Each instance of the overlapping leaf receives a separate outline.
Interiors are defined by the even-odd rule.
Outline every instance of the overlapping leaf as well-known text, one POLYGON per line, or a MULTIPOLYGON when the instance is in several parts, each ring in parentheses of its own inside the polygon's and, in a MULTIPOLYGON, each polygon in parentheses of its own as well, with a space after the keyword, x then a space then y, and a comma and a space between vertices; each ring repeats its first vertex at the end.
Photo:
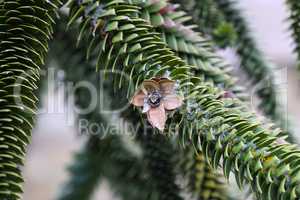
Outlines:
POLYGON ((52 26, 57 8, 60 3, 58 0, 48 1, 44 1, 20 0, 16 1, 10 0, 0 1, 0 101, 0 149, 1 153, 0 158, 0 199, 20 199, 20 194, 22 191, 22 185, 23 179, 21 173, 21 168, 24 162, 24 156, 26 151, 26 147, 30 140, 31 132, 34 120, 37 100, 34 94, 37 88, 40 67, 44 64, 44 60, 48 50, 48 42, 51 37, 52 31, 52 26))
MULTIPOLYGON (((81 81, 87 81, 97 89, 97 108, 88 113, 78 115, 77 121, 79 126, 81 120, 85 120, 85 123, 99 125, 100 129, 96 133, 88 131, 77 134, 88 136, 88 140, 84 147, 75 156, 69 170, 71 177, 66 183, 62 190, 58 199, 63 200, 88 199, 92 198, 95 190, 102 180, 107 180, 112 187, 112 191, 118 196, 125 200, 138 200, 142 199, 157 200, 159 196, 154 186, 149 172, 145 166, 143 158, 132 153, 122 141, 127 139, 122 136, 124 130, 118 130, 118 132, 113 132, 115 125, 110 124, 109 116, 106 116, 100 108, 113 109, 121 105, 123 100, 122 94, 118 93, 119 98, 113 98, 115 95, 110 83, 102 82, 102 77, 96 73, 94 66, 86 62, 84 49, 81 45, 75 48, 74 44, 76 40, 73 33, 69 32, 65 33, 65 27, 64 18, 62 15, 60 23, 58 23, 54 41, 51 46, 55 51, 50 52, 53 58, 58 62, 60 67, 65 73, 65 82, 70 83, 77 84, 81 81), (68 46, 69 51, 65 51, 68 46), (99 101, 100 97, 103 101, 99 101), (99 95, 104 95, 105 97, 99 95)), ((89 103, 91 99, 87 98, 85 89, 76 91, 74 98, 77 108, 85 108, 89 103)), ((131 121, 135 122, 137 121, 135 116, 131 116, 131 121)), ((130 121, 129 115, 127 118, 130 121)))
POLYGON ((191 17, 181 10, 178 5, 172 4, 167 1, 142 1, 148 3, 139 4, 142 9, 140 17, 150 22, 152 26, 154 26, 156 31, 162 34, 161 36, 163 40, 177 55, 183 59, 189 64, 197 67, 198 68, 195 72, 199 77, 203 78, 208 82, 212 82, 219 87, 232 92, 241 99, 245 99, 247 96, 241 87, 237 86, 236 79, 230 76, 231 66, 214 53, 212 43, 197 32, 192 29, 197 29, 197 25, 193 25, 191 21, 191 17))
MULTIPOLYGON (((178 41, 183 41, 178 43, 184 44, 187 43, 193 46, 188 49, 196 49, 191 52, 187 51, 180 55, 193 56, 195 56, 201 64, 201 56, 208 56, 201 50, 197 50, 200 52, 196 54, 194 53, 199 47, 199 49, 203 48, 203 45, 207 45, 205 41, 200 36, 194 37, 196 38, 191 38, 192 35, 196 36, 196 33, 192 33, 190 36, 186 35, 182 32, 182 30, 180 34, 180 29, 174 29, 172 32, 160 24, 157 29, 159 31, 164 28, 169 33, 163 32, 166 35, 172 35, 179 38, 178 41), (199 42, 199 40, 203 40, 203 42, 199 42), (197 40, 194 39, 199 39, 197 40)), ((85 67, 80 70, 80 66, 77 70, 81 73, 74 73, 74 69, 72 68, 70 73, 69 67, 66 72, 68 77, 73 77, 75 76, 82 77, 83 74, 87 73, 81 71, 90 71, 87 75, 83 76, 84 77, 91 77, 89 74, 94 74, 90 69, 90 67, 85 67)), ((148 12, 148 10, 152 10, 152 16, 156 13, 162 13, 158 11, 165 9, 166 11, 170 5, 169 3, 165 2, 164 7, 159 6, 161 5, 156 6, 156 9, 152 9, 152 7, 155 7, 155 3, 151 4, 145 5, 142 12, 148 12)), ((63 58, 68 61, 61 65, 65 66, 69 65, 74 66, 78 66, 78 58, 82 57, 82 55, 75 55, 80 53, 80 51, 72 54, 71 58, 63 58)), ((159 148, 164 148, 163 152, 167 153, 167 152, 171 153, 171 149, 158 144, 157 146, 152 140, 143 140, 148 144, 152 144, 152 151, 156 151, 160 152, 162 150, 159 148)), ((174 184, 174 181, 167 180, 173 177, 171 176, 167 176, 159 178, 159 177, 153 175, 153 177, 157 177, 157 181, 155 181, 164 185, 174 184)), ((201 180, 205 186, 206 185, 205 181, 207 180, 208 184, 212 184, 212 179, 218 180, 217 173, 215 176, 211 169, 207 175, 208 179, 201 180)), ((159 162, 158 166, 164 166, 163 162, 169 159, 169 155, 166 158, 156 157, 150 161, 148 161, 152 163, 159 162)), ((177 195, 176 189, 176 185, 175 185, 166 190, 160 194, 166 193, 171 194, 177 195)), ((217 81, 214 83, 220 83, 222 79, 217 76, 213 76, 207 81, 217 81)), ((175 16, 177 13, 171 13, 165 12, 160 18, 167 18, 171 19, 169 16, 171 15, 175 16)), ((64 46, 62 50, 58 51, 57 50, 58 47, 56 47, 56 53, 59 54, 59 57, 62 57, 62 55, 66 55, 66 53, 61 53, 64 52, 65 47, 64 46)), ((151 157, 151 153, 146 155, 146 159, 149 160, 149 155, 151 159, 154 155, 161 156, 163 155, 156 153, 151 157)), ((206 73, 208 77, 216 70, 212 68, 209 68, 211 73, 206 73)), ((162 175, 172 173, 165 170, 164 172, 158 173, 162 175)), ((171 18, 177 23, 182 18, 171 18)), ((229 81, 229 76, 223 72, 226 78, 224 79, 229 81)), ((108 27, 113 28, 117 23, 113 23, 108 27)), ((224 190, 220 190, 219 195, 223 195, 224 190)), ((215 187, 214 194, 217 194, 217 187, 215 187)), ((70 38, 70 35, 65 35, 66 38, 70 38)), ((161 171, 161 169, 155 169, 154 171, 161 171)), ((181 51, 178 49, 172 49, 175 51, 181 51)), ((177 16, 185 17, 183 14, 177 16)), ((72 192, 69 194, 75 194, 77 192, 72 192)), ((204 166, 205 166, 205 162, 201 162, 204 166)), ((82 59, 79 59, 79 62, 82 62, 82 59)), ((151 14, 148 14, 150 18, 151 18, 151 14)), ((225 83, 223 85, 231 85, 225 83)), ((220 76, 224 75, 221 72, 220 76)), ((162 186, 157 188, 162 189, 162 186)), ((62 41, 63 44, 66 41, 62 41)), ((92 82, 95 79, 91 79, 92 82)), ((234 81, 230 81, 231 84, 234 81)), ((74 176, 77 177, 76 173, 74 176)), ((148 21, 153 21, 152 19, 148 21)), ((70 45, 65 45, 66 47, 70 45)), ((89 185, 88 183, 84 185, 89 185)), ((169 195, 172 199, 173 197, 169 195)), ((184 26, 183 24, 180 26, 184 26)), ((223 66, 223 64, 221 68, 225 66, 223 66)), ((83 174, 86 172, 82 172, 83 174)), ((75 181, 76 179, 72 180, 75 181)), ((155 2, 158 3, 160 2, 155 2)), ((61 39, 64 40, 66 39, 61 39)), ((70 56, 65 56, 68 57, 70 56)), ((145 145, 148 146, 150 145, 145 145)), ((92 176, 95 177, 97 176, 92 176)))
MULTIPOLYGON (((295 146, 282 142, 278 137, 282 132, 265 126, 258 122, 255 116, 239 108, 235 109, 231 107, 233 103, 239 104, 238 100, 230 101, 222 96, 222 92, 192 75, 195 68, 187 65, 182 60, 175 56, 155 34, 151 26, 145 21, 135 16, 139 11, 138 7, 122 1, 113 1, 99 6, 102 12, 96 12, 95 25, 94 29, 97 37, 103 37, 98 53, 99 57, 98 65, 99 69, 119 69, 130 74, 134 84, 128 86, 127 88, 135 88, 142 80, 169 72, 171 78, 177 80, 185 93, 186 99, 194 102, 194 112, 182 112, 183 117, 173 117, 174 122, 180 120, 179 128, 187 129, 180 131, 191 133, 195 145, 203 150, 212 163, 217 163, 222 157, 224 172, 227 176, 231 170, 235 172, 238 183, 249 182, 258 196, 267 194, 267 199, 276 198, 286 198, 294 199, 298 197, 298 189, 299 185, 297 164, 299 157, 298 150, 295 146), (119 24, 118 28, 109 30, 105 29, 106 25, 114 22, 119 24)), ((72 6, 72 17, 80 11, 80 7, 89 5, 82 4, 78 5, 76 1, 72 6)), ((87 15, 82 22, 86 23, 87 15)), ((121 79, 119 86, 123 87, 121 79)))
POLYGON ((282 114, 285 110, 281 108, 281 106, 277 98, 276 86, 274 81, 274 77, 273 70, 275 70, 273 66, 265 60, 262 53, 257 46, 254 39, 252 38, 250 29, 248 27, 246 21, 242 16, 240 10, 235 7, 236 1, 230 0, 214 0, 218 7, 220 12, 225 16, 225 20, 233 25, 235 29, 237 39, 235 44, 237 53, 240 57, 241 61, 240 65, 247 73, 253 84, 255 88, 255 92, 261 100, 259 104, 259 109, 260 109, 283 129, 289 137, 288 140, 291 141, 296 141, 289 126, 290 126, 289 122, 287 121, 286 116, 282 114))
POLYGON ((224 182, 223 175, 217 171, 213 170, 206 162, 206 160, 201 152, 195 153, 194 148, 187 148, 181 153, 183 154, 180 166, 180 173, 184 172, 183 173, 184 177, 187 177, 188 183, 188 188, 197 199, 210 200, 208 199, 224 200, 229 199, 226 189, 227 184, 224 182))

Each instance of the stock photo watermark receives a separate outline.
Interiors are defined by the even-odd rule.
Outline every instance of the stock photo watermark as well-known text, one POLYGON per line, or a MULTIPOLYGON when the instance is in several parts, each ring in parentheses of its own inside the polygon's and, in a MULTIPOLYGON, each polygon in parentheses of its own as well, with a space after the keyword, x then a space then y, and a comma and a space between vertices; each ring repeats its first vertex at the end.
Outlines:
MULTIPOLYGON (((106 116, 106 118, 120 118, 120 114, 130 106, 129 100, 125 101, 121 101, 120 96, 108 95, 108 90, 112 90, 113 77, 119 77, 127 86, 134 85, 130 76, 122 71, 98 71, 93 78, 84 76, 77 80, 73 78, 66 77, 64 71, 56 68, 47 68, 47 70, 41 70, 40 73, 42 84, 46 86, 46 98, 42 101, 43 105, 39 109, 37 114, 62 114, 67 117, 65 123, 69 126, 76 126, 80 135, 98 135, 103 138, 110 134, 126 134, 133 137, 137 130, 142 128, 147 125, 136 122, 136 124, 129 123, 124 120, 112 120, 114 123, 107 124, 100 122, 94 122, 89 120, 89 118, 83 116, 93 115, 106 116), (119 102, 112 110, 111 102, 119 102), (108 97, 113 98, 111 101, 108 97)), ((287 101, 287 91, 288 85, 286 72, 286 68, 282 68, 274 72, 281 75, 275 85, 271 85, 272 81, 269 76, 251 88, 246 92, 250 93, 249 104, 251 109, 255 110, 261 102, 257 97, 257 92, 266 92, 266 96, 269 88, 276 88, 277 100, 283 105, 281 114, 287 116, 287 112, 285 108, 287 101)), ((36 76, 39 73, 36 71, 28 70, 20 76, 16 81, 14 89, 14 98, 17 105, 26 107, 26 104, 21 97, 25 81, 28 81, 28 77, 36 76)), ((178 131, 175 124, 168 127, 174 134, 178 131)), ((145 127, 144 130, 151 129, 151 127, 145 127)), ((186 95, 189 91, 184 91, 186 95)))

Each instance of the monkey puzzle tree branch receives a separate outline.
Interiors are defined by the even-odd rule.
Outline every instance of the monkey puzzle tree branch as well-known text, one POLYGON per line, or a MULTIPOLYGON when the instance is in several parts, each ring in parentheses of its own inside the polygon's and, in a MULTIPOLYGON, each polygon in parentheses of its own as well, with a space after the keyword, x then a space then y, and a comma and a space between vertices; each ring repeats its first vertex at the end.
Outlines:
POLYGON ((258 48, 254 40, 251 35, 251 32, 247 25, 246 20, 244 19, 240 10, 235 7, 235 1, 231 0, 215 0, 219 11, 222 12, 227 22, 232 23, 235 29, 237 39, 235 44, 237 53, 240 57, 241 61, 241 66, 245 71, 254 84, 257 96, 261 99, 259 106, 259 108, 263 110, 265 114, 269 117, 281 127, 286 133, 289 136, 288 141, 295 142, 295 139, 290 128, 286 117, 282 114, 285 110, 281 108, 277 98, 278 98, 276 91, 272 66, 265 60, 262 53, 258 48))
POLYGON ((188 190, 198 199, 208 200, 212 199, 221 200, 229 200, 230 198, 226 190, 228 185, 224 181, 224 175, 217 171, 213 169, 208 165, 206 160, 202 152, 195 152, 194 147, 189 147, 180 152, 180 155, 182 155, 182 159, 180 161, 180 169, 179 173, 183 174, 189 182, 187 182, 188 190))
MULTIPOLYGON (((123 130, 119 130, 118 136, 111 132, 106 134, 102 133, 90 136, 87 145, 77 154, 70 170, 71 178, 67 183, 60 196, 59 199, 63 200, 72 199, 89 199, 100 180, 105 179, 110 183, 113 191, 123 199, 133 200, 148 199, 156 200, 166 198, 166 193, 174 195, 169 198, 176 196, 179 189, 175 190, 175 182, 170 182, 171 177, 169 175, 172 171, 163 171, 165 166, 172 167, 174 166, 163 164, 171 157, 160 157, 162 153, 154 153, 155 152, 163 152, 159 150, 166 147, 154 144, 151 140, 147 140, 147 148, 143 148, 145 160, 140 157, 134 155, 126 149, 121 141, 123 130), (145 162, 151 163, 152 165, 159 162, 155 167, 156 170, 150 172, 145 162), (162 193, 159 183, 167 183, 164 191, 162 193), (162 174, 156 174, 156 180, 151 174, 159 170, 162 174), (157 155, 150 155, 148 151, 157 155), (168 188, 167 184, 173 186, 168 188)), ((94 71, 94 67, 86 63, 84 51, 80 45, 76 49, 72 48, 65 52, 65 48, 73 45, 75 40, 72 33, 64 34, 64 22, 57 25, 57 41, 53 45, 53 49, 55 49, 54 56, 66 72, 66 81, 70 81, 76 84, 82 80, 88 81, 97 88, 97 91, 101 91, 101 95, 105 95, 108 100, 104 102, 107 108, 113 109, 114 105, 122 105, 122 95, 114 93, 113 89, 109 83, 99 83, 96 78, 102 79, 103 77, 97 76, 94 71)), ((100 106, 104 106, 98 102, 98 107, 88 114, 83 115, 79 115, 79 118, 87 120, 89 124, 97 123, 106 128, 101 131, 109 131, 110 126, 108 120, 104 120, 100 106)), ((85 107, 89 102, 84 92, 76 92, 76 98, 77 106, 81 107, 85 107)), ((129 122, 136 123, 140 117, 128 115, 126 118, 129 122)), ((137 132, 136 134, 143 135, 143 133, 137 132)), ((126 98, 123 98, 127 103, 126 98)))
MULTIPOLYGON (((226 175, 233 170, 241 184, 245 181, 249 182, 258 196, 268 194, 269 200, 272 196, 287 197, 293 199, 299 197, 299 184, 297 163, 299 159, 298 148, 293 145, 283 142, 279 139, 282 132, 267 127, 257 120, 254 115, 240 108, 231 107, 235 104, 241 104, 238 100, 224 98, 222 91, 205 82, 200 78, 193 76, 195 67, 186 65, 184 61, 174 55, 160 39, 147 22, 137 17, 139 10, 138 6, 121 1, 112 1, 97 7, 98 2, 91 2, 84 4, 73 3, 71 11, 71 23, 78 19, 82 13, 80 8, 84 8, 90 5, 96 5, 90 12, 95 15, 86 15, 81 24, 86 24, 87 16, 93 16, 95 21, 94 32, 97 37, 91 45, 99 45, 96 40, 100 39, 100 47, 97 51, 99 56, 98 67, 105 70, 121 70, 130 74, 133 85, 126 85, 126 89, 133 89, 146 79, 161 75, 168 71, 171 79, 178 81, 179 87, 184 93, 186 100, 194 103, 183 108, 177 117, 173 117, 172 121, 177 123, 180 130, 179 133, 190 133, 196 146, 202 149, 214 165, 218 165, 221 158, 223 159, 223 168, 226 175), (104 35, 102 39, 97 33, 104 35), (104 19, 106 23, 101 23, 104 19), (189 112, 190 108, 194 112, 189 112), (133 60, 129 58, 137 58, 133 60)), ((119 87, 125 89, 121 79, 119 87)))
MULTIPOLYGON (((54 56, 60 60, 60 66, 65 66, 66 74, 69 80, 72 81, 81 80, 81 77, 94 77, 94 73, 93 68, 85 63, 84 53, 81 46, 76 50, 70 51, 70 47, 74 44, 75 39, 71 39, 73 35, 69 33, 67 34, 64 33, 64 23, 62 23, 63 19, 62 18, 60 22, 57 26, 57 36, 55 44, 57 44, 51 48, 55 49, 54 56), (69 47, 69 51, 65 52, 65 47, 69 47)), ((146 148, 145 151, 146 160, 153 166, 156 161, 161 163, 156 166, 168 166, 168 164, 162 164, 166 161, 168 163, 169 155, 164 158, 154 157, 147 153, 149 148, 146 148)), ((157 177, 157 180, 151 182, 161 182, 162 185, 173 185, 169 190, 168 194, 173 194, 176 196, 179 190, 174 188, 178 187, 174 183, 174 181, 161 177, 157 177)), ((150 141, 153 140, 142 140, 149 144, 153 145, 145 145, 152 148, 151 152, 155 151, 160 152, 164 152, 162 155, 166 153, 172 154, 172 149, 164 147, 163 145, 157 145, 150 141)), ((211 186, 212 178, 219 179, 212 170, 206 172, 208 178, 201 179, 202 184, 205 188, 206 185, 211 186)), ((88 194, 92 192, 84 192, 86 187, 82 187, 83 192, 80 192, 82 190, 74 189, 69 189, 70 193, 62 193, 73 199, 75 195, 82 197, 82 195, 77 195, 77 192, 88 194)), ((221 187, 214 187, 212 192, 213 196, 219 196, 224 195, 225 190, 217 190, 221 187)), ((162 170, 167 168, 156 169, 163 174, 173 173, 165 169, 163 173, 162 170)), ((74 174, 74 180, 68 185, 76 185, 77 176, 80 176, 74 174)), ((96 171, 92 169, 90 170, 82 170, 81 174, 88 174, 83 171, 93 172, 96 171)), ((206 165, 205 161, 199 160, 198 163, 202 163, 203 167, 206 165)), ((221 82, 222 79, 216 78, 216 83, 221 82)), ((93 162, 93 156, 89 162, 96 163, 100 163, 97 161, 93 162)), ((80 182, 77 184, 82 184, 86 186, 91 185, 80 182)), ((158 156, 161 156, 161 153, 154 153, 158 156)), ((77 173, 80 174, 80 168, 78 168, 77 173)), ((119 104, 120 97, 118 100, 115 104, 119 104)), ((92 122, 98 122, 95 118, 92 122)), ((98 176, 90 176, 92 179, 98 176)), ((95 82, 94 78, 89 81, 95 82)), ((168 195, 170 199, 174 197, 168 195)), ((216 76, 212 76, 212 81, 213 79, 216 76)), ((137 120, 131 119, 132 122, 137 120)), ((173 176, 165 176, 170 178, 173 176)), ((214 183, 219 184, 219 181, 214 183)), ((197 46, 193 47, 197 49, 197 46)), ((96 184, 98 182, 92 182, 96 184)), ((81 99, 86 99, 84 98, 78 98, 81 99)), ((85 103, 81 105, 84 106, 85 103)), ((195 159, 194 157, 190 159, 195 159)), ((162 187, 157 187, 160 189, 162 187)), ((225 194, 224 198, 227 196, 225 194)), ((113 96, 116 94, 112 94, 113 96)), ((127 118, 129 121, 131 120, 127 118)), ((95 159, 98 157, 94 157, 95 159)), ((180 160, 183 158, 179 158, 180 160)), ((220 183, 220 185, 224 183, 220 183)), ((85 154, 84 152, 81 153, 85 154)), ((81 166, 80 164, 77 165, 81 166)))
POLYGON ((44 64, 45 57, 48 50, 48 42, 51 38, 52 32, 52 27, 56 15, 56 11, 61 4, 58 0, 46 1, 41 0, 37 1, 23 0, 5 0, 0 3, 0 86, 0 145, 1 152, 0 159, 0 199, 20 199, 20 193, 22 193, 22 185, 23 179, 21 173, 21 168, 24 162, 24 158, 27 146, 30 141, 31 133, 36 113, 36 107, 37 99, 34 94, 37 89, 40 75, 40 69, 44 64))

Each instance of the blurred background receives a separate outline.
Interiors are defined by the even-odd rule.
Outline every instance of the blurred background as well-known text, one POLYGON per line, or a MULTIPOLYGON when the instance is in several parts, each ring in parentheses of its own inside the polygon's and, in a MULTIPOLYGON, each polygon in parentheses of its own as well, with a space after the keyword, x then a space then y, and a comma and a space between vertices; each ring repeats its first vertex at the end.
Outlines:
MULTIPOLYGON (((59 193, 63 183, 69 177, 65 169, 71 161, 73 153, 80 149, 83 142, 79 136, 76 136, 76 131, 72 119, 75 117, 70 113, 63 113, 65 104, 63 98, 58 98, 60 90, 56 90, 54 94, 43 96, 43 110, 47 107, 49 102, 55 102, 55 106, 50 113, 45 112, 41 112, 38 117, 31 144, 29 147, 24 172, 26 182, 24 200, 54 200, 59 193)), ((255 38, 268 59, 275 64, 276 70, 277 82, 280 86, 281 100, 286 106, 289 118, 295 123, 293 125, 296 130, 300 130, 299 125, 296 124, 300 119, 300 108, 298 100, 300 96, 300 76, 295 67, 296 57, 292 52, 293 46, 292 42, 286 21, 288 15, 284 0, 240 0, 239 5, 244 11, 244 13, 252 29, 252 33, 255 38)), ((94 199, 109 200, 117 199, 111 193, 107 184, 104 181, 100 186, 94 199)), ((234 63, 235 59, 227 52, 224 54, 234 63)))

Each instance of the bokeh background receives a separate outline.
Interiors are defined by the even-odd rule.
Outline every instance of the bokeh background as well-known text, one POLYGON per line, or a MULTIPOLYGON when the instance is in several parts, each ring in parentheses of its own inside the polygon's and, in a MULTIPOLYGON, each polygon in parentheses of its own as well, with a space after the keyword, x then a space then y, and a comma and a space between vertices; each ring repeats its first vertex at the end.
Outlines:
MULTIPOLYGON (((50 113, 41 113, 38 117, 36 127, 34 131, 31 145, 29 147, 24 172, 26 182, 24 200, 54 200, 59 193, 63 183, 68 177, 66 170, 67 165, 71 162, 73 153, 80 148, 83 142, 81 137, 76 136, 76 129, 72 123, 72 115, 63 112, 64 104, 63 98, 59 98, 61 90, 57 89, 55 93, 50 95, 44 95, 43 100, 43 108, 47 107, 49 102, 56 102, 50 113)), ((268 59, 276 65, 276 71, 277 81, 281 95, 281 99, 286 107, 289 119, 295 122, 293 125, 296 130, 300 130, 298 123, 300 119, 300 104, 298 100, 300 96, 300 74, 295 70, 296 57, 292 52, 293 46, 292 42, 286 21, 288 13, 285 5, 284 0, 239 0, 239 5, 244 11, 244 13, 252 29, 252 33, 257 40, 260 47, 268 59)), ((99 189, 95 195, 94 200, 112 200, 117 198, 112 195, 107 184, 104 182, 99 185, 99 189)), ((223 53, 231 62, 236 63, 235 58, 228 51, 223 53)))

